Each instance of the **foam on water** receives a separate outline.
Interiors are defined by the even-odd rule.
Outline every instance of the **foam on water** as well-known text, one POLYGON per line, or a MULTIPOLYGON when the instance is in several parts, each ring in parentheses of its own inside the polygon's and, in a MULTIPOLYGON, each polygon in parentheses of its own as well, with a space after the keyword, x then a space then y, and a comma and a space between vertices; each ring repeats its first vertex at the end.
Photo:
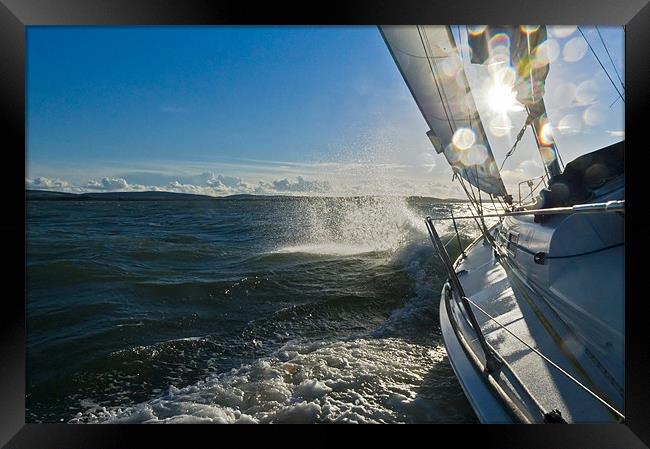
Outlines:
MULTIPOLYGON (((216 423, 271 422, 355 422, 444 421, 445 411, 436 407, 436 403, 421 395, 419 390, 424 390, 424 380, 445 355, 441 345, 430 347, 395 338, 370 339, 358 338, 345 341, 327 342, 291 342, 273 355, 227 373, 219 374, 190 386, 179 389, 172 386, 166 395, 139 405, 122 409, 94 406, 70 422, 147 423, 212 422, 216 423)), ((441 386, 439 393, 444 395, 446 386, 441 386)), ((449 418, 458 412, 450 409, 449 418)))

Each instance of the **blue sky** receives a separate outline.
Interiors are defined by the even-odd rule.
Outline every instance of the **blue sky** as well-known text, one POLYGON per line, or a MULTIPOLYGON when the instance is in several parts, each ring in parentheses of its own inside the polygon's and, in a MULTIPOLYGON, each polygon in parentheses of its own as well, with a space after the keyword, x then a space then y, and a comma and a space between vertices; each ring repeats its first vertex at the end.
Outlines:
MULTIPOLYGON (((73 191, 162 189, 219 195, 233 193, 404 193, 458 196, 457 187, 448 187, 451 172, 442 155, 436 155, 425 135, 427 128, 376 27, 29 27, 27 33, 27 186, 73 191)), ((555 137, 564 161, 623 138, 623 101, 608 107, 617 95, 575 28, 549 32, 560 53, 552 64, 546 84, 550 121, 564 130, 555 137)), ((508 163, 504 179, 509 183, 542 167, 531 137, 508 163)), ((623 34, 621 28, 600 29, 618 69, 622 74, 623 34)), ((512 113, 513 132, 490 140, 497 160, 501 160, 520 127, 518 113, 512 113)), ((593 27, 583 30, 613 77, 614 72, 593 27)), ((473 88, 480 86, 481 67, 467 68, 473 88)))

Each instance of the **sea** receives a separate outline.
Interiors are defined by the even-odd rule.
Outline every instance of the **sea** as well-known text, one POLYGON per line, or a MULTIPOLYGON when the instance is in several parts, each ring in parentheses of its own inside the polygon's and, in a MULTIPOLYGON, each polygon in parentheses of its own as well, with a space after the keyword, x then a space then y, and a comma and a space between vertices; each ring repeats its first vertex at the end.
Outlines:
MULTIPOLYGON (((472 423, 478 421, 455 376, 444 347, 438 317, 440 293, 445 277, 443 267, 435 254, 424 224, 424 216, 442 217, 469 211, 467 203, 416 197, 249 197, 237 199, 142 201, 28 201, 26 222, 27 422, 86 423, 472 423)), ((459 255, 459 244, 450 222, 442 220, 437 228, 453 259, 459 255)), ((457 221, 463 247, 480 233, 472 221, 457 221)))

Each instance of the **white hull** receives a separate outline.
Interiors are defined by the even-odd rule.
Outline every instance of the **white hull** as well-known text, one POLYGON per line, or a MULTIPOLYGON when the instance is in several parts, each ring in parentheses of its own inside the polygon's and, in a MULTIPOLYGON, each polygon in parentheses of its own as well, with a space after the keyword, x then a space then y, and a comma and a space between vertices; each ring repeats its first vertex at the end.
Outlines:
MULTIPOLYGON (((469 400, 481 421, 488 423, 519 422, 545 422, 544 414, 558 409, 565 422, 620 422, 624 413, 623 328, 624 293, 624 244, 610 244, 614 241, 622 242, 623 218, 617 214, 597 214, 589 217, 561 216, 541 224, 533 222, 532 217, 507 219, 490 230, 504 257, 497 257, 491 245, 483 243, 483 236, 465 250, 467 257, 458 259, 453 266, 486 342, 503 363, 488 376, 484 373, 486 356, 478 337, 461 302, 449 283, 444 286, 440 306, 440 318, 444 341, 453 367, 469 400), (597 238, 574 229, 590 222, 593 229, 609 231, 597 238), (516 229, 519 237, 517 245, 508 244, 508 234, 516 229), (549 258, 542 264, 534 261, 536 252, 545 252, 549 258), (573 233, 573 240, 566 240, 564 232, 573 233), (559 252, 573 257, 553 258, 559 252), (562 241, 561 248, 554 244, 562 241)), ((622 197, 625 183, 598 198, 622 197)))

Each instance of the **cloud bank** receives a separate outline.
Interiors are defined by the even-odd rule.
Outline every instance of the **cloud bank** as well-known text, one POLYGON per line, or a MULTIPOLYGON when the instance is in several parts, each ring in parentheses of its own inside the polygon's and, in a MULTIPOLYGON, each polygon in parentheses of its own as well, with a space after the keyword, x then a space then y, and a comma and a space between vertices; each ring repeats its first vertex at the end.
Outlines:
POLYGON ((247 181, 240 177, 211 172, 201 172, 200 174, 186 176, 161 184, 146 184, 131 182, 126 177, 110 176, 78 183, 56 178, 41 177, 33 178, 26 177, 25 184, 27 189, 46 190, 74 193, 99 192, 160 191, 206 195, 211 196, 225 196, 237 194, 321 196, 382 195, 410 195, 433 196, 448 198, 461 198, 460 190, 456 186, 427 180, 420 181, 388 176, 353 176, 348 173, 323 175, 319 178, 305 175, 287 176, 267 180, 247 181))

